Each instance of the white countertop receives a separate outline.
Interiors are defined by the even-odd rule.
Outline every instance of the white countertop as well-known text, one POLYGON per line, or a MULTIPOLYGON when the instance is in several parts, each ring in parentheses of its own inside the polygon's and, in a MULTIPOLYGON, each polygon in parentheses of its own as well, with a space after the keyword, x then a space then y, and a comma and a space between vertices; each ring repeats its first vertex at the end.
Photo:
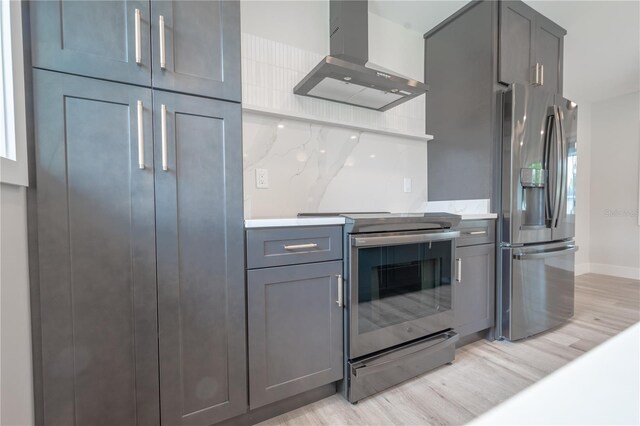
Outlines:
POLYGON ((311 226, 334 225, 341 225, 345 224, 345 218, 341 217, 306 217, 302 218, 296 217, 291 218, 277 218, 255 219, 245 219, 245 228, 283 227, 300 226, 311 226))
POLYGON ((600 345, 469 423, 475 425, 567 425, 640 424, 640 322, 600 345))
MULTIPOLYGON (((306 226, 341 225, 345 224, 345 219, 342 217, 305 217, 303 218, 295 217, 289 218, 276 218, 254 219, 245 219, 245 228, 256 228, 279 227, 306 226)), ((493 219, 497 219, 497 214, 493 213, 488 213, 484 214, 461 214, 462 220, 472 220, 493 219)))
POLYGON ((471 213, 469 214, 459 214, 462 218, 462 220, 476 220, 493 219, 497 219, 498 215, 495 213, 477 213, 473 214, 471 213))

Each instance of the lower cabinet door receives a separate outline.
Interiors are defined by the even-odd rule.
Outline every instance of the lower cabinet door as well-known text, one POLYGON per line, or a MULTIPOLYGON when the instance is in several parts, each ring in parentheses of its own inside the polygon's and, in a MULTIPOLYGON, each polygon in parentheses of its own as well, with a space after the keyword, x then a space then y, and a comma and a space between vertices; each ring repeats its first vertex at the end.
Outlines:
POLYGON ((455 330, 462 337, 494 326, 495 314, 495 244, 484 244, 474 246, 460 247, 456 249, 456 277, 454 289, 454 302, 455 330))
POLYGON ((244 237, 242 198, 242 148, 239 104, 158 91, 154 91, 154 117, 156 215, 161 416, 163 425, 210 425, 246 412, 247 408, 244 237))
POLYGON ((253 409, 341 379, 343 375, 343 308, 338 305, 338 275, 342 273, 342 261, 309 264, 253 270, 248 271, 248 318, 250 406, 253 409))

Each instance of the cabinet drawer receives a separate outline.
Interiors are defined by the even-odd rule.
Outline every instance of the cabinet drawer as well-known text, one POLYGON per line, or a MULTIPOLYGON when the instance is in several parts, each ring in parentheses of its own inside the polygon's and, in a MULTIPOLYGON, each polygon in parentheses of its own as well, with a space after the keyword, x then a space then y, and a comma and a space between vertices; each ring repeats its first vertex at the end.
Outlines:
POLYGON ((455 228, 460 231, 460 237, 456 239, 456 247, 460 247, 473 245, 493 243, 495 242, 495 220, 477 220, 473 221, 463 221, 455 228))
POLYGON ((298 227, 267 229, 247 229, 247 265, 248 269, 336 260, 342 259, 342 226, 319 227, 298 227))

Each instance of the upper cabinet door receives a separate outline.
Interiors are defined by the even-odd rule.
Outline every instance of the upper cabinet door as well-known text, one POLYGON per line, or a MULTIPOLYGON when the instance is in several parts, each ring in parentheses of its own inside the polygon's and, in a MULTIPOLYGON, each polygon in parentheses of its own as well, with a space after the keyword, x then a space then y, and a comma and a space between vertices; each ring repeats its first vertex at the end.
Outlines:
POLYGON ((160 420, 159 405, 153 151, 151 118, 151 90, 143 88, 36 69, 34 73, 34 94, 36 146, 38 256, 41 330, 41 375, 44 425, 157 425, 160 420))
POLYGON ((210 425, 245 412, 247 408, 245 305, 244 233, 242 199, 242 148, 239 104, 154 90, 154 132, 156 167, 156 213, 161 404, 162 423, 168 425, 210 425))
POLYGON ((567 34, 565 30, 521 1, 501 1, 500 5, 499 44, 499 81, 505 84, 518 83, 535 85, 540 86, 553 93, 562 93, 563 36, 567 34))
POLYGON ((502 1, 500 5, 499 46, 499 81, 506 84, 517 83, 531 84, 534 80, 533 78, 535 59, 534 47, 535 29, 535 11, 520 1, 502 1))
POLYGON ((128 0, 110 1, 30 1, 33 67, 116 81, 149 86, 151 82, 151 70, 149 28, 149 2, 128 0))
POLYGON ((153 86, 157 88, 215 98, 240 102, 241 98, 240 37, 240 1, 152 1, 152 20, 151 24, 153 44, 153 86))
POLYGON ((535 47, 536 59, 534 62, 541 65, 541 86, 554 93, 562 94, 563 56, 563 41, 566 31, 542 15, 536 16, 536 49, 535 47))

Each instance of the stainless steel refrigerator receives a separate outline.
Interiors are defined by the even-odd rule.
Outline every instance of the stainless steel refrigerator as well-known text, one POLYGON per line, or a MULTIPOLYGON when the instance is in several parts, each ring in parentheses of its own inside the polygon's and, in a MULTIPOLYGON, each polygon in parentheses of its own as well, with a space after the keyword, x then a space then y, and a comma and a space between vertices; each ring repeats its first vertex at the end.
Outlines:
POLYGON ((566 322, 574 314, 574 277, 576 244, 574 240, 575 227, 576 195, 575 191, 576 167, 577 105, 573 102, 539 87, 514 84, 503 96, 502 162, 501 267, 498 295, 498 334, 509 340, 516 340, 537 334, 566 322))

